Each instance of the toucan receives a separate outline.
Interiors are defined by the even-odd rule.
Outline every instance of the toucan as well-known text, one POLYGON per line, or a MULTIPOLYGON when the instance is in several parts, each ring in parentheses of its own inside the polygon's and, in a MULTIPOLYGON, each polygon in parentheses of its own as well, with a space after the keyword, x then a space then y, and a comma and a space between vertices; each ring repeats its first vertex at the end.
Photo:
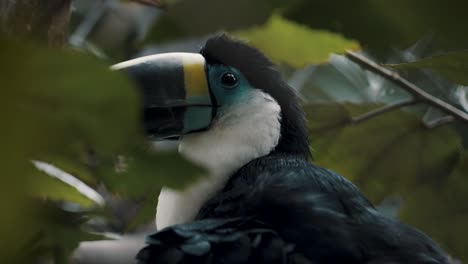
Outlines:
POLYGON ((179 153, 191 161, 205 168, 208 175, 184 190, 177 190, 165 187, 161 190, 158 200, 156 216, 157 232, 146 237, 146 246, 136 255, 140 264, 158 263, 311 263, 315 264, 338 263, 344 264, 449 263, 448 255, 431 238, 414 228, 379 212, 355 185, 345 178, 332 171, 312 163, 306 119, 297 94, 285 81, 273 63, 260 51, 244 42, 224 34, 219 34, 208 39, 199 53, 166 53, 147 56, 116 64, 112 69, 126 72, 140 89, 144 106, 143 115, 144 128, 151 140, 179 139, 179 153))

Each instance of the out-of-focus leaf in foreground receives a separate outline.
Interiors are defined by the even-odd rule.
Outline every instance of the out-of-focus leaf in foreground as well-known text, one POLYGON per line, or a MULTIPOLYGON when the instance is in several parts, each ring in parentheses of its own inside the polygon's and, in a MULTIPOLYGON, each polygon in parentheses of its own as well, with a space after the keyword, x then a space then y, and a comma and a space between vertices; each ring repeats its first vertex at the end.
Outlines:
POLYGON ((302 25, 287 20, 278 15, 273 15, 264 25, 251 28, 241 31, 235 33, 235 35, 248 40, 250 44, 256 47, 277 63, 285 63, 291 66, 298 68, 315 63, 321 63, 327 60, 331 53, 341 53, 348 49, 359 49, 359 43, 346 39, 337 34, 320 30, 314 30, 302 25))
POLYGON ((358 124, 352 124, 352 118, 379 106, 375 104, 361 104, 313 104, 306 107, 310 122, 313 153, 318 164, 331 168, 356 183, 376 205, 389 196, 400 195, 404 200, 402 211, 402 219, 423 230, 440 242, 444 247, 453 251, 454 256, 464 258, 468 257, 462 249, 467 247, 466 234, 462 234, 460 225, 451 224, 450 218, 466 219, 468 212, 454 205, 468 199, 468 190, 465 185, 468 176, 462 168, 466 167, 468 161, 463 157, 460 137, 450 127, 444 126, 431 129, 426 127, 415 114, 399 110, 382 115, 358 124), (458 208, 458 213, 433 213, 438 210, 443 211, 458 208), (463 186, 454 187, 455 179, 463 186), (457 194, 450 192, 449 183, 457 194))
POLYGON ((38 194, 37 190, 43 188, 58 191, 50 197, 57 200, 63 192, 63 200, 71 197, 74 190, 66 186, 60 192, 60 182, 54 182, 53 187, 41 177, 46 177, 34 170, 31 160, 40 160, 54 163, 54 157, 67 157, 70 167, 82 168, 86 163, 84 159, 87 147, 92 147, 100 150, 107 155, 124 150, 132 138, 136 141, 140 140, 138 125, 138 108, 137 95, 127 80, 119 74, 110 72, 107 66, 79 53, 61 50, 49 50, 1 38, 0 51, 3 62, 0 66, 0 71, 2 82, 2 96, 0 100, 2 105, 0 139, 3 148, 0 159, 4 170, 2 174, 2 201, 10 201, 3 213, 0 227, 6 236, 2 238, 3 255, 12 258, 23 255, 19 250, 45 230, 55 226, 42 226, 47 222, 35 221, 41 216, 47 217, 47 212, 39 211, 41 201, 30 199, 38 194))
POLYGON ((88 241, 101 240, 105 238, 103 235, 92 233, 80 228, 88 219, 90 212, 85 210, 81 211, 70 204, 66 204, 62 205, 49 202, 34 202, 34 226, 39 227, 31 238, 20 253, 22 259, 30 263, 36 263, 38 255, 42 260, 52 259, 57 263, 69 263, 69 256, 74 248, 76 248, 81 241, 88 241))
MULTIPOLYGON (((72 202, 89 207, 91 203, 73 188, 53 179, 47 179, 33 167, 32 160, 44 161, 58 166, 93 187, 103 184, 112 192, 146 196, 148 192, 157 192, 163 183, 174 187, 193 178, 192 170, 197 168, 180 158, 174 158, 174 154, 156 154, 147 150, 147 144, 140 127, 140 110, 137 91, 122 73, 109 71, 108 65, 75 51, 57 49, 53 50, 1 38, 0 43, 0 56, 2 60, 0 71, 2 82, 0 140, 2 147, 0 158, 2 166, 0 200, 2 215, 0 222, 1 243, 0 256, 9 260, 18 260, 18 256, 25 257, 25 247, 40 248, 36 253, 61 259, 59 255, 71 252, 71 248, 86 236, 64 235, 48 236, 64 232, 58 230, 64 226, 58 223, 69 224, 68 218, 55 221, 37 221, 54 217, 50 210, 43 210, 44 198, 59 201, 72 202), (121 155, 129 160, 128 164, 118 162, 121 155), (127 192, 124 193, 122 178, 128 183, 127 192), (71 242, 60 241, 64 237, 74 238, 71 242), (163 171, 176 166, 176 171, 163 171)), ((69 230, 80 231, 80 226, 76 225, 69 230)), ((80 216, 72 210, 69 214, 80 216)))
POLYGON ((468 85, 468 50, 462 50, 460 51, 447 53, 425 58, 415 61, 407 63, 395 64, 388 64, 386 65, 394 68, 403 70, 410 69, 415 69, 428 68, 434 70, 439 73, 443 75, 447 78, 456 83, 464 85, 468 85))
POLYGON ((97 172, 97 177, 106 183, 107 187, 114 192, 130 197, 138 198, 148 193, 155 194, 160 190, 161 186, 165 186, 173 188, 182 188, 187 184, 191 183, 203 174, 203 170, 199 167, 189 162, 175 152, 156 152, 150 149, 146 150, 137 148, 130 152, 130 156, 118 156, 112 160, 107 160, 102 162, 108 166, 102 166, 97 172))

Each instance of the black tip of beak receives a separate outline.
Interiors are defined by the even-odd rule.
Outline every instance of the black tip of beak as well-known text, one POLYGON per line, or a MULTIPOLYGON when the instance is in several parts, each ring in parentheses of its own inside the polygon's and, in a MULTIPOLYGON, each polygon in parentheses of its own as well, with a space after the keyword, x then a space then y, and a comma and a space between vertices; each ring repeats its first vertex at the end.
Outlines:
POLYGON ((177 136, 207 127, 211 120, 211 115, 208 121, 206 115, 207 109, 212 109, 211 97, 205 96, 210 94, 209 88, 207 82, 205 68, 206 63, 204 58, 200 54, 182 53, 167 53, 154 55, 140 58, 118 64, 112 67, 115 70, 121 70, 127 73, 140 90, 143 104, 143 124, 145 132, 153 139, 177 138, 177 136), (201 112, 200 108, 206 108, 201 112))
POLYGON ((184 78, 184 70, 182 61, 178 61, 174 59, 166 61, 164 60, 151 60, 151 55, 147 60, 139 59, 123 63, 124 67, 118 69, 126 72, 135 85, 140 90, 141 100, 143 104, 142 119, 143 127, 145 132, 151 139, 156 140, 171 138, 177 138, 177 135, 184 129, 183 118, 185 110, 184 107, 167 107, 175 102, 184 101, 186 96, 184 78))

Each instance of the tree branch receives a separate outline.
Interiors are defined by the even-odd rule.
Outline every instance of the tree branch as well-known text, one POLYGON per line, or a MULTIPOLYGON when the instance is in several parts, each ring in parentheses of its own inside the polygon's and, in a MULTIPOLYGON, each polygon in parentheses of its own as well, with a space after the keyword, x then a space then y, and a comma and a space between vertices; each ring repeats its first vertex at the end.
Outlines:
POLYGON ((420 88, 414 84, 405 79, 395 72, 383 67, 361 55, 357 53, 351 51, 347 51, 346 56, 348 58, 352 61, 364 68, 381 76, 391 81, 399 86, 408 92, 413 96, 416 101, 424 102, 432 106, 437 108, 446 113, 463 122, 468 123, 468 113, 464 112, 453 106, 431 95, 420 88))
POLYGON ((380 115, 397 109, 406 106, 413 105, 419 103, 419 101, 415 100, 405 100, 407 101, 402 101, 397 103, 386 105, 380 108, 375 109, 359 116, 355 117, 354 117, 350 120, 351 124, 356 125, 360 123, 368 120, 380 115))

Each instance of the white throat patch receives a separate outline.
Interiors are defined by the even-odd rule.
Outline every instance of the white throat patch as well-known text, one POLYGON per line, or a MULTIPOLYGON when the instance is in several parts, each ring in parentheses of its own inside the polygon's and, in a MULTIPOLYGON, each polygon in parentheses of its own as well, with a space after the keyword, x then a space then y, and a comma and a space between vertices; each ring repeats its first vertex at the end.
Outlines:
POLYGON ((280 128, 281 110, 279 105, 272 97, 258 89, 254 89, 244 102, 231 107, 227 113, 221 113, 219 118, 214 120, 211 128, 207 131, 185 135, 179 144, 179 152, 191 161, 208 169, 209 175, 184 190, 177 191, 166 187, 161 190, 158 200, 156 219, 156 225, 158 230, 171 225, 191 222, 203 204, 217 192, 222 189, 231 174, 253 159, 264 156, 270 153, 278 143, 280 136, 280 128))

